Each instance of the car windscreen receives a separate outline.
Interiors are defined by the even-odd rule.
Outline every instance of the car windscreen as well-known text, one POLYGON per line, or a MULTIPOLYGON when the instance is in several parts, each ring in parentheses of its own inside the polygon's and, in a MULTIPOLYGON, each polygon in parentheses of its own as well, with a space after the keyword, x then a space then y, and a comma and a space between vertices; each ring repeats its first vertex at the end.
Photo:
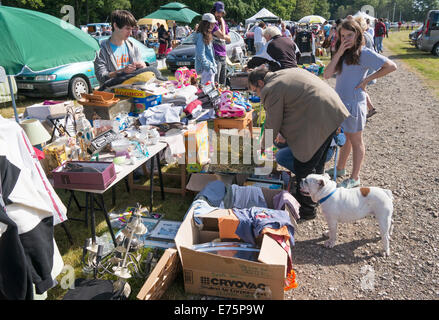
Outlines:
POLYGON ((196 32, 194 32, 181 42, 181 44, 187 45, 191 45, 195 44, 196 40, 195 41, 196 32))

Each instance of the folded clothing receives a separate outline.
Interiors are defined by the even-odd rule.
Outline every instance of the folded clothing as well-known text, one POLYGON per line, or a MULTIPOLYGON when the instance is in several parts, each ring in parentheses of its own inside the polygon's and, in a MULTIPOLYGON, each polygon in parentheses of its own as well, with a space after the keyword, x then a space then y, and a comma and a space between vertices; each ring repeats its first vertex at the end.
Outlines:
POLYGON ((296 221, 300 219, 299 211, 300 207, 300 203, 288 192, 284 190, 283 191, 273 197, 273 200, 274 208, 278 210, 282 210, 288 207, 296 221))
POLYGON ((196 195, 195 200, 200 199, 198 198, 203 197, 207 199, 207 201, 211 206, 215 207, 219 207, 225 196, 226 192, 226 188, 224 182, 223 182, 219 180, 215 180, 215 181, 210 182, 196 195))
POLYGON ((253 207, 262 207, 266 208, 267 204, 264 196, 260 187, 250 186, 241 186, 233 184, 232 186, 233 202, 232 208, 236 208, 241 209, 253 207))
POLYGON ((255 239, 261 235, 264 228, 280 229, 284 226, 287 226, 289 232, 291 245, 294 245, 294 228, 290 221, 289 214, 284 210, 277 210, 266 208, 253 207, 246 209, 233 209, 233 213, 237 216, 240 222, 235 234, 245 242, 256 244, 255 239))
POLYGON ((163 95, 161 100, 165 103, 169 103, 171 102, 177 105, 185 105, 185 106, 189 104, 198 98, 196 94, 196 93, 198 89, 194 86, 190 85, 176 90, 173 93, 169 92, 163 95))
POLYGON ((156 106, 149 108, 139 115, 139 122, 143 125, 158 125, 164 123, 171 123, 180 122, 181 120, 180 116, 183 111, 183 107, 175 106, 172 104, 161 104, 156 106))
POLYGON ((187 116, 188 115, 192 114, 193 110, 197 108, 197 107, 202 105, 202 102, 199 100, 197 99, 188 104, 184 110, 187 116))

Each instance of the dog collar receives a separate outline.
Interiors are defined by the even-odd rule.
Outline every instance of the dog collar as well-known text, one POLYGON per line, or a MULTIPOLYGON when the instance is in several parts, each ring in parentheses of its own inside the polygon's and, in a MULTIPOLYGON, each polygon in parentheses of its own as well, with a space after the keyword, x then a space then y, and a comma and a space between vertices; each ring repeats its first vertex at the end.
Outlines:
POLYGON ((337 189, 338 188, 334 189, 335 190, 330 193, 330 194, 323 198, 318 201, 319 204, 321 204, 331 197, 337 190, 337 189))

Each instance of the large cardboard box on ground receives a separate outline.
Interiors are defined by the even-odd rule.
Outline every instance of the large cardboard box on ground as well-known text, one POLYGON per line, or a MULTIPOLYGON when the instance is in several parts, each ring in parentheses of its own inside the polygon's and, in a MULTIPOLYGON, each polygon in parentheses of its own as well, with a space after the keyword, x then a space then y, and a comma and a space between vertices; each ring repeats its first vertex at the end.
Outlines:
MULTIPOLYGON (((193 211, 189 210, 175 238, 175 242, 178 250, 183 269, 185 291, 188 293, 240 299, 261 299, 284 300, 284 283, 287 267, 287 254, 278 243, 267 235, 263 236, 258 262, 249 261, 230 257, 225 257, 205 252, 199 252, 191 249, 192 245, 213 241, 219 237, 219 231, 199 230, 193 221, 193 211)), ((273 196, 277 194, 279 190, 262 189, 269 208, 273 208, 273 196)))

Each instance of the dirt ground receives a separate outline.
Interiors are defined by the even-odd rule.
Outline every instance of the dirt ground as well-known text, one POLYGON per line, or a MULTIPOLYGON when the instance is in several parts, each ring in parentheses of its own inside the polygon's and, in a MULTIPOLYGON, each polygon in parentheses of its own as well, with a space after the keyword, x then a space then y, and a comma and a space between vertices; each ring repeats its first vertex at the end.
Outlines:
MULTIPOLYGON (((370 217, 352 224, 339 224, 337 243, 334 248, 328 249, 323 246, 325 239, 322 234, 326 229, 326 222, 320 213, 316 219, 300 224, 296 234, 296 244, 293 250, 293 261, 299 287, 286 293, 286 299, 439 299, 439 247, 439 174, 439 99, 429 91, 419 77, 409 70, 397 59, 393 59, 389 52, 384 53, 398 64, 398 69, 367 88, 378 113, 368 120, 364 133, 366 149, 365 161, 360 175, 362 186, 377 186, 392 190, 394 198, 394 226, 391 244, 391 257, 383 257, 378 225, 374 217, 370 217)), ((335 79, 329 79, 330 84, 335 86, 335 79)), ((349 161, 347 168, 348 173, 352 168, 349 161)))

